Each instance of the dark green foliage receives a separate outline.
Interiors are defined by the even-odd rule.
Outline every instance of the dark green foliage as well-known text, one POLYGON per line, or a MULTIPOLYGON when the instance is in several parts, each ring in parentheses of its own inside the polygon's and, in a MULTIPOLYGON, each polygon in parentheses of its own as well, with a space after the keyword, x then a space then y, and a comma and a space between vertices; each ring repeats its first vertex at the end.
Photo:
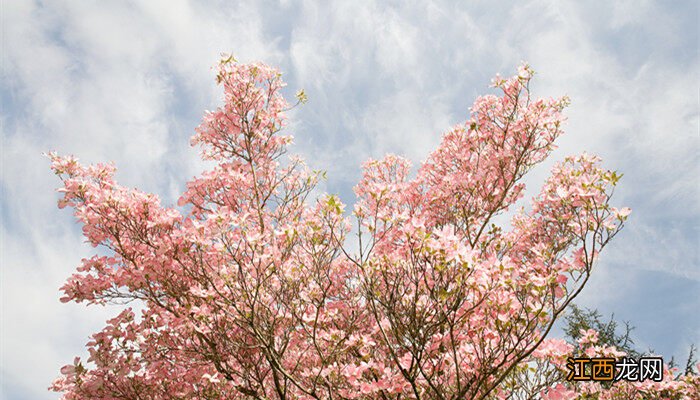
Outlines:
MULTIPOLYGON (((587 308, 582 309, 572 303, 565 319, 566 324, 564 331, 566 338, 575 348, 575 353, 579 354, 581 350, 577 342, 581 335, 580 330, 595 329, 599 334, 598 345, 613 346, 622 351, 626 352, 628 357, 637 358, 655 353, 651 348, 646 352, 640 352, 634 348, 634 341, 631 336, 631 333, 635 328, 626 320, 623 327, 618 329, 620 325, 614 319, 614 313, 607 322, 604 321, 601 314, 596 310, 592 310, 587 308)), ((685 375, 694 374, 694 366, 696 361, 696 354, 697 348, 692 343, 684 369, 679 368, 678 375, 685 375)), ((679 367, 672 356, 668 364, 670 368, 679 367)))
POLYGON ((631 337, 631 333, 634 328, 628 321, 624 322, 624 326, 618 330, 619 324, 614 319, 614 314, 612 314, 609 320, 605 323, 599 311, 586 308, 582 309, 577 306, 572 304, 568 314, 565 318, 566 325, 564 331, 568 339, 575 347, 577 353, 579 350, 577 340, 581 337, 580 330, 595 329, 599 334, 599 345, 611 346, 615 346, 618 350, 626 352, 629 357, 638 358, 643 354, 634 349, 634 341, 631 337))

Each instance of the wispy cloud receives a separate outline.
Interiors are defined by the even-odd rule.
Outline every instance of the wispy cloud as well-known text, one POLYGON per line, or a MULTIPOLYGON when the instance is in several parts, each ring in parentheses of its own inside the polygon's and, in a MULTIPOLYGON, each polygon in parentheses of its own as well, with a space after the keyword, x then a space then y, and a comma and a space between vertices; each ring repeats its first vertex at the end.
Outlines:
POLYGON ((2 4, 2 225, 0 250, 2 259, 1 387, 8 398, 53 398, 45 389, 62 365, 81 352, 88 335, 100 327, 110 310, 59 304, 57 289, 83 256, 90 254, 69 214, 55 209, 55 180, 40 152, 51 150, 75 154, 87 162, 115 161, 122 183, 161 194, 166 203, 174 203, 186 180, 204 167, 187 143, 204 110, 216 107, 220 95, 209 70, 221 52, 232 51, 242 60, 261 60, 282 68, 291 92, 303 86, 311 102, 294 111, 290 127, 297 139, 293 150, 304 154, 313 167, 328 169, 330 178, 324 187, 350 202, 362 160, 389 152, 405 155, 418 164, 439 141, 440 133, 466 118, 468 107, 477 95, 487 92, 489 80, 497 71, 508 75, 520 60, 528 60, 538 72, 533 92, 539 95, 572 97, 567 132, 552 160, 534 171, 528 182, 533 195, 555 159, 585 150, 601 154, 608 166, 626 173, 616 200, 635 209, 628 226, 604 258, 581 302, 637 322, 639 341, 667 354, 680 352, 692 341, 700 341, 700 326, 693 310, 700 307, 698 260, 698 151, 700 147, 698 103, 698 6, 695 2, 664 4, 651 1, 593 2, 528 1, 495 6, 490 2, 347 2, 289 1, 256 3, 165 1, 130 3, 14 2, 2 4), (674 330, 653 324, 655 315, 674 330))

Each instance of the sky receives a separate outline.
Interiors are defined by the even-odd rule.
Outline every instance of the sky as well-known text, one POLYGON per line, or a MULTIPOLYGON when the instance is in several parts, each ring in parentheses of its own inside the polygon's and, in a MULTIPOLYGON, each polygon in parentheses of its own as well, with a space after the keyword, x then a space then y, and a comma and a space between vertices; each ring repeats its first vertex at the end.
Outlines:
POLYGON ((85 343, 118 308, 59 303, 59 287, 92 250, 69 211, 56 208, 58 181, 42 153, 51 150, 76 156, 83 162, 114 161, 121 184, 161 195, 164 204, 175 204, 187 181, 205 168, 189 141, 205 110, 215 109, 222 99, 212 68, 223 52, 233 53, 241 62, 261 61, 279 68, 288 84, 285 93, 290 100, 303 87, 310 101, 291 112, 288 131, 296 137, 290 152, 303 155, 310 166, 329 173, 320 190, 339 194, 346 204, 354 204, 352 189, 359 177, 362 161, 391 152, 420 163, 437 145, 443 132, 467 119, 469 107, 477 96, 494 92, 489 83, 494 74, 511 75, 522 60, 528 61, 537 72, 531 87, 536 97, 568 95, 572 101, 565 130, 552 157, 529 174, 527 199, 535 195, 555 162, 584 151, 601 155, 605 166, 624 174, 612 203, 634 209, 624 229, 604 252, 577 303, 636 326, 633 334, 639 348, 684 361, 691 343, 700 344, 700 232, 699 9, 696 1, 521 1, 505 2, 387 1, 319 2, 286 0, 249 2, 223 1, 4 1, 0 2, 1 33, 0 100, 1 146, 0 219, 0 399, 56 399, 46 389, 76 354, 86 358, 85 343))

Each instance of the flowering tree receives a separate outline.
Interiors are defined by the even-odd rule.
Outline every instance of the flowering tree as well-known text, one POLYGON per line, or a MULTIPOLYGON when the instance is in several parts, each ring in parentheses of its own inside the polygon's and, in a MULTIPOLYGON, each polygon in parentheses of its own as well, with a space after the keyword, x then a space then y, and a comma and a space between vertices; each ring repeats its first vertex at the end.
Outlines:
MULTIPOLYGON (((192 140, 214 167, 188 183, 176 209, 162 206, 157 196, 119 186, 113 179, 115 168, 110 165, 83 166, 74 158, 50 154, 53 169, 63 182, 59 207, 72 207, 89 242, 110 251, 86 259, 63 287, 63 300, 95 304, 136 302, 139 312, 127 307, 88 341, 89 360, 65 366, 51 388, 69 399, 357 399, 450 399, 506 397, 526 366, 540 361, 552 344, 544 340, 556 320, 584 287, 599 253, 621 228, 630 210, 608 205, 619 175, 600 167, 598 158, 584 154, 558 164, 530 208, 516 211, 507 229, 494 222, 523 195, 522 176, 549 155, 560 133, 567 99, 533 99, 529 94, 530 68, 523 64, 515 77, 493 81, 502 94, 477 98, 468 121, 451 129, 413 178, 409 161, 392 155, 365 163, 353 213, 359 250, 351 253, 345 246, 353 226, 337 196, 309 197, 321 175, 308 169, 299 158, 283 157, 292 137, 281 135, 289 105, 280 94, 284 85, 278 71, 263 64, 242 64, 229 57, 219 64, 217 80, 224 88, 224 105, 206 115, 192 140)), ((550 380, 530 393, 564 391, 550 380)), ((558 355, 542 365, 555 369, 558 355)))

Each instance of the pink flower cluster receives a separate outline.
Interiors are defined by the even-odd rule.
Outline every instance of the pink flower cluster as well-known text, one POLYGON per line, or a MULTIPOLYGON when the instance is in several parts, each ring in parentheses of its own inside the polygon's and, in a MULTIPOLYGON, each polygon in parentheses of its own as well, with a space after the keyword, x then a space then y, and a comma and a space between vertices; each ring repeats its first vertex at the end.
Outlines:
MULTIPOLYGON (((225 94, 223 106, 206 114, 191 143, 201 146, 203 158, 216 164, 189 182, 176 208, 163 207, 156 196, 117 185, 112 165, 83 166, 73 158, 50 154, 53 170, 63 179, 59 207, 71 206, 89 242, 108 250, 84 261, 63 287, 63 300, 94 304, 136 302, 140 311, 124 310, 88 341, 89 359, 64 367, 51 388, 64 394, 64 399, 170 398, 285 399, 452 399, 501 397, 531 363, 539 363, 549 377, 559 370, 570 346, 559 340, 544 340, 555 321, 583 287, 601 250, 622 227, 630 210, 611 207, 608 201, 620 176, 599 166, 598 158, 584 154, 558 163, 529 210, 516 210, 507 230, 495 221, 523 195, 523 175, 548 156, 561 132, 567 99, 533 99, 528 90, 533 71, 524 64, 513 78, 494 80, 500 94, 477 98, 467 121, 451 129, 414 175, 409 161, 394 155, 365 163, 351 223, 338 196, 311 197, 321 174, 308 169, 300 159, 283 157, 292 136, 281 136, 289 106, 280 93, 284 85, 278 71, 263 64, 242 64, 229 57, 220 62, 217 79, 225 94), (357 226, 357 252, 348 250, 348 235, 357 226)), ((549 380, 547 388, 531 386, 550 398, 568 398, 573 388, 549 380)), ((591 332, 582 344, 596 343, 591 332)))

